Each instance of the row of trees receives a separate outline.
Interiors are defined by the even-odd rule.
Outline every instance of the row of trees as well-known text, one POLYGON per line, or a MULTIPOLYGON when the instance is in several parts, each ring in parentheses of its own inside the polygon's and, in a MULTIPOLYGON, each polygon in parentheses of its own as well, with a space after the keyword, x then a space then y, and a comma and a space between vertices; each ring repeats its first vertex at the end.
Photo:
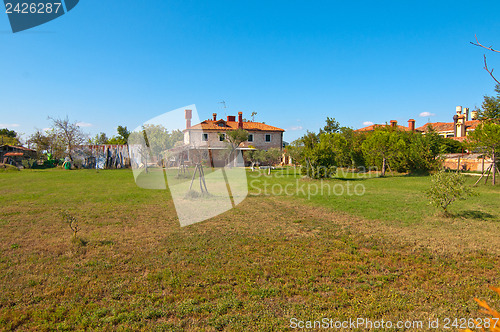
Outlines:
POLYGON ((363 133, 355 132, 351 128, 344 127, 332 118, 327 118, 325 127, 317 133, 309 132, 286 148, 293 159, 304 167, 302 171, 312 178, 330 177, 334 174, 337 167, 364 167, 368 168, 374 166, 381 170, 382 177, 388 169, 400 172, 426 173, 436 169, 439 165, 438 156, 445 153, 459 153, 468 150, 482 152, 496 161, 500 142, 500 85, 496 85, 498 96, 494 97, 485 96, 482 108, 479 112, 482 123, 469 137, 468 141, 464 143, 441 137, 431 128, 424 134, 417 132, 403 131, 391 126, 382 126, 372 132, 363 133))
POLYGON ((400 172, 428 172, 437 166, 437 156, 442 153, 462 152, 463 147, 461 143, 443 138, 431 130, 424 135, 419 133, 402 131, 390 126, 382 126, 373 132, 363 133, 356 133, 352 129, 339 126, 332 130, 328 123, 335 120, 327 118, 327 125, 318 134, 309 132, 301 138, 293 142, 287 149, 292 158, 304 166, 304 172, 314 178, 324 178, 333 175, 337 167, 369 167, 374 166, 381 170, 383 177, 389 168, 400 172))
POLYGON ((108 138, 106 134, 102 132, 96 135, 95 137, 88 139, 88 143, 90 144, 97 145, 105 144, 120 145, 127 144, 128 136, 129 138, 130 132, 126 126, 118 126, 117 131, 117 135, 114 136, 110 138, 108 138))
POLYGON ((183 144, 184 134, 179 130, 168 131, 163 125, 145 124, 140 132, 133 131, 130 135, 130 140, 131 144, 138 144, 143 146, 138 151, 145 160, 146 160, 152 157, 158 161, 164 158, 169 159, 166 154, 167 150, 183 144))
POLYGON ((269 166, 268 172, 270 173, 270 166, 274 164, 279 162, 282 156, 282 151, 277 148, 271 148, 267 150, 249 150, 245 151, 245 158, 251 163, 252 171, 253 171, 256 164, 269 166))
MULTIPOLYGON (((72 123, 67 117, 63 119, 55 118, 49 118, 52 122, 52 128, 45 130, 38 130, 28 138, 27 142, 31 148, 36 149, 40 157, 45 154, 51 154, 55 160, 67 156, 73 161, 75 151, 79 146, 87 144, 99 145, 102 144, 111 144, 116 145, 127 144, 129 137, 136 138, 132 141, 143 142, 148 148, 147 150, 148 158, 155 158, 159 160, 166 157, 166 151, 176 146, 182 145, 184 136, 180 130, 169 131, 162 125, 147 124, 143 126, 141 131, 132 133, 124 126, 118 126, 117 131, 117 135, 110 138, 104 133, 99 133, 94 138, 89 138, 78 125, 76 121, 72 123)), ((253 166, 257 163, 270 165, 279 161, 281 156, 280 149, 271 149, 268 151, 262 151, 258 150, 248 151, 246 158, 251 161, 253 166)), ((225 138, 227 145, 227 153, 228 162, 234 157, 234 153, 241 143, 248 139, 248 132, 242 129, 226 132, 225 138)), ((0 134, 10 137, 17 137, 16 132, 5 130, 0 131, 0 134)))
MULTIPOLYGON (((98 145, 105 144, 118 145, 127 144, 129 138, 132 133, 128 130, 126 126, 118 126, 116 136, 108 138, 105 133, 101 133, 92 138, 88 138, 76 122, 71 122, 68 118, 62 119, 50 118, 52 121, 52 128, 43 131, 38 130, 28 138, 28 142, 29 146, 35 149, 41 155, 49 153, 55 158, 59 159, 67 156, 73 161, 75 150, 82 145, 98 145)), ((183 140, 183 135, 181 131, 175 130, 171 132, 161 125, 148 125, 143 126, 141 135, 143 135, 150 150, 153 156, 159 158, 164 151, 174 147, 176 143, 183 140)))
MULTIPOLYGON (((492 174, 492 180, 493 186, 496 182, 496 178, 498 159, 498 155, 500 151, 500 82, 495 87, 496 96, 485 96, 480 110, 478 109, 480 117, 482 121, 481 125, 469 136, 469 144, 470 148, 479 152, 491 158, 493 162, 490 171, 492 174)), ((488 70, 485 61, 485 69, 488 70)), ((492 70, 488 72, 492 75, 492 70)))
POLYGON ((40 159, 44 154, 51 154, 56 160, 68 156, 72 162, 73 160, 75 149, 80 146, 86 144, 126 144, 130 132, 128 131, 127 127, 119 126, 117 130, 118 135, 108 139, 104 133, 98 134, 95 138, 91 139, 83 131, 76 121, 72 122, 67 117, 62 119, 49 117, 52 123, 51 128, 46 130, 38 130, 27 138, 27 142, 30 148, 36 149, 40 159))

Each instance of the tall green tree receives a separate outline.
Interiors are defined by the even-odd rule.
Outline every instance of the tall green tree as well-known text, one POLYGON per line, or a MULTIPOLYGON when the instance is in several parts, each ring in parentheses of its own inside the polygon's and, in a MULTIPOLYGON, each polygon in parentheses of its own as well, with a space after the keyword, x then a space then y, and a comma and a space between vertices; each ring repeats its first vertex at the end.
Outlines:
POLYGON ((131 132, 127 129, 127 126, 123 126, 119 125, 117 128, 117 132, 120 137, 124 142, 123 144, 126 144, 126 140, 127 141, 129 136, 131 132))
POLYGON ((396 159, 401 150, 405 150, 405 141, 401 138, 399 130, 381 128, 376 130, 368 136, 366 140, 363 142, 362 147, 363 152, 372 165, 379 166, 381 167, 381 175, 385 176, 388 165, 396 161, 396 159))
POLYGON ((341 150, 339 143, 343 141, 339 134, 322 132, 322 134, 313 136, 309 134, 304 137, 308 143, 304 145, 304 163, 301 172, 306 175, 312 178, 330 178, 335 172, 335 168, 338 164, 338 155, 341 150))
POLYGON ((251 163, 251 170, 254 171, 255 169, 255 164, 257 164, 260 160, 260 151, 256 149, 251 149, 253 150, 248 150, 244 151, 244 155, 245 159, 251 163))
POLYGON ((290 143, 285 149, 285 153, 287 153, 292 159, 293 164, 297 165, 298 164, 302 164, 304 160, 304 145, 301 139, 297 139, 290 143))
POLYGON ((92 138, 89 139, 89 144, 97 145, 108 144, 109 144, 109 140, 107 136, 103 131, 92 138))
POLYGON ((335 120, 335 118, 326 117, 326 124, 319 132, 320 134, 325 133, 329 133, 329 134, 333 133, 337 133, 339 132, 341 128, 340 123, 335 120))
POLYGON ((500 124, 500 84, 495 85, 495 92, 497 92, 497 96, 484 96, 484 99, 480 109, 476 109, 479 114, 479 119, 485 121, 491 121, 500 124))
POLYGON ((408 171, 414 173, 427 173, 438 168, 439 164, 439 155, 443 152, 444 140, 453 141, 442 137, 435 132, 422 135, 421 133, 411 132, 401 132, 401 135, 404 136, 406 149, 399 155, 401 159, 404 159, 403 164, 404 162, 405 167, 402 171, 408 171))
POLYGON ((271 148, 267 150, 260 150, 258 157, 258 158, 261 162, 266 164, 269 166, 268 171, 269 176, 271 173, 271 167, 273 164, 277 164, 280 160, 282 156, 282 152, 281 149, 277 148, 271 148))
POLYGON ((108 144, 119 145, 123 145, 127 144, 128 140, 129 137, 131 133, 127 128, 126 126, 118 126, 117 129, 118 136, 114 136, 108 140, 108 144))
POLYGON ((228 131, 225 136, 225 139, 227 143, 228 147, 228 164, 233 160, 235 151, 239 146, 242 143, 248 140, 249 134, 246 130, 239 128, 240 129, 228 131))
POLYGON ((147 124, 143 126, 147 146, 149 147, 152 155, 158 161, 162 158, 161 156, 164 151, 170 148, 170 135, 168 130, 162 125, 147 124))
POLYGON ((0 135, 3 136, 12 138, 16 138, 18 136, 16 132, 14 130, 10 130, 7 128, 2 128, 4 129, 0 129, 0 135))
POLYGON ((41 158, 45 154, 51 154, 55 159, 59 159, 64 157, 66 147, 61 137, 59 137, 54 129, 49 129, 44 131, 38 130, 29 137, 27 141, 30 148, 36 149, 38 158, 41 158))
POLYGON ((495 123, 491 122, 483 122, 468 136, 470 145, 472 149, 476 150, 483 153, 487 156, 491 158, 493 162, 492 167, 492 182, 494 186, 496 182, 496 176, 498 159, 498 155, 500 152, 500 124, 495 123))
POLYGON ((366 166, 365 158, 363 154, 362 147, 363 142, 366 140, 367 134, 363 133, 356 132, 352 129, 347 127, 341 127, 340 131, 341 135, 345 138, 347 146, 346 147, 347 155, 344 162, 339 166, 348 167, 352 167, 350 166, 359 167, 366 166))
POLYGON ((71 122, 68 117, 62 119, 49 117, 52 122, 53 128, 59 140, 63 142, 66 147, 66 154, 70 159, 73 163, 73 154, 76 148, 81 145, 85 143, 87 135, 83 133, 77 122, 71 122))
POLYGON ((20 145, 20 139, 18 133, 13 130, 9 130, 8 128, 2 128, 4 129, 0 129, 0 145, 6 144, 7 145, 20 145))
MULTIPOLYGON (((149 149, 153 158, 158 162, 162 159, 166 151, 174 147, 178 141, 182 141, 184 137, 182 131, 176 130, 169 132, 163 125, 147 124, 142 127, 142 133, 144 137, 145 144, 149 149)), ((126 137, 128 138, 132 137, 134 142, 140 141, 138 137, 135 132, 126 137)), ((146 151, 146 146, 142 148, 146 151)))

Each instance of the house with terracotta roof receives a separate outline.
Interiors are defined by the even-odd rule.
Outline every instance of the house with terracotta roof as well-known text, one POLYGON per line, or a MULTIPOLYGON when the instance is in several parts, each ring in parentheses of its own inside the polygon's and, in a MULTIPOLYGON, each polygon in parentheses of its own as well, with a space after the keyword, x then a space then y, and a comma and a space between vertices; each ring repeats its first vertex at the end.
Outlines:
POLYGON ((415 131, 415 121, 414 119, 410 119, 409 121, 408 119, 408 127, 403 126, 399 125, 398 124, 396 120, 392 120, 391 119, 390 124, 375 124, 355 130, 354 132, 371 132, 381 128, 396 128, 402 131, 415 131))
POLYGON ((9 164, 13 165, 17 167, 21 167, 23 160, 36 159, 36 151, 22 146, 4 145, 0 145, 0 163, 9 164))
POLYGON ((184 146, 179 148, 186 150, 185 159, 190 160, 194 155, 193 150, 204 152, 212 162, 214 166, 224 165, 225 161, 224 154, 227 149, 226 132, 233 131, 239 129, 245 129, 249 134, 248 140, 239 145, 238 150, 243 150, 260 149, 267 150, 271 148, 283 149, 283 129, 260 122, 248 121, 243 121, 243 113, 238 111, 238 119, 234 116, 229 116, 225 119, 217 119, 217 114, 214 112, 212 118, 191 126, 192 110, 185 110, 186 127, 183 131, 184 135, 184 146))
POLYGON ((427 132, 431 128, 435 131, 440 135, 444 137, 449 138, 460 141, 464 141, 467 136, 480 124, 477 111, 472 111, 470 118, 469 117, 469 108, 462 108, 462 106, 456 106, 456 113, 453 117, 453 122, 429 122, 422 126, 417 128, 417 130, 423 132, 427 132))
POLYGON ((408 120, 408 127, 397 125, 397 121, 391 119, 390 124, 380 125, 382 124, 375 124, 355 130, 355 132, 370 132, 380 128, 388 127, 397 128, 403 131, 412 131, 424 133, 428 131, 431 128, 439 134, 440 136, 460 141, 465 140, 466 136, 470 134, 480 123, 477 111, 472 111, 470 118, 469 117, 469 108, 462 108, 462 106, 456 106, 456 113, 453 117, 453 122, 430 122, 420 127, 415 128, 415 120, 413 119, 408 120))

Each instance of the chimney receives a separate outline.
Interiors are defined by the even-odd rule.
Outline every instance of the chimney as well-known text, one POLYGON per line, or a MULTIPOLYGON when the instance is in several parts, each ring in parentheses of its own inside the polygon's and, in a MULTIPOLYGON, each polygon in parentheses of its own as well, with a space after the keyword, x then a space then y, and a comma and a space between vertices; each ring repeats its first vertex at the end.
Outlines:
POLYGON ((396 128, 397 126, 397 121, 395 120, 391 120, 390 123, 393 128, 396 128))
POLYGON ((466 132, 465 117, 466 116, 462 115, 458 117, 456 127, 457 136, 455 137, 464 137, 466 136, 466 132))
POLYGON ((476 110, 472 111, 471 115, 471 119, 474 120, 478 120, 478 112, 479 111, 476 110))
POLYGON ((227 116, 227 122, 235 122, 235 118, 237 117, 233 116, 227 116))
POLYGON ((186 129, 189 129, 191 127, 192 111, 193 110, 190 110, 186 109, 185 112, 186 125, 186 129))
POLYGON ((463 114, 465 117, 465 121, 469 121, 469 108, 463 108, 463 114))
POLYGON ((242 112, 238 112, 238 128, 243 128, 243 125, 242 112))
POLYGON ((216 121, 217 115, 217 113, 213 113, 213 121, 216 121))
POLYGON ((409 121, 408 119, 408 127, 410 131, 414 132, 415 130, 415 121, 414 119, 410 119, 409 121))
POLYGON ((457 127, 458 117, 459 117, 456 113, 453 117, 454 123, 454 137, 457 137, 457 127))
POLYGON ((462 106, 456 106, 456 114, 460 116, 462 113, 462 106))

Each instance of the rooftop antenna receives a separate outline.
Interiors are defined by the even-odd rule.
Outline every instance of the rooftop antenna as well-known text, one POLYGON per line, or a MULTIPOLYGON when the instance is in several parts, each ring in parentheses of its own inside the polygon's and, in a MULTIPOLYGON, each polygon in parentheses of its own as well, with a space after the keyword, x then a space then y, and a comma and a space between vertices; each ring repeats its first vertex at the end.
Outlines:
POLYGON ((254 122, 254 118, 256 114, 257 116, 257 112, 253 111, 251 114, 252 120, 252 122, 254 122))
POLYGON ((223 104, 224 114, 224 116, 227 116, 226 111, 227 108, 226 103, 223 99, 220 103, 219 101, 219 104, 223 104))
POLYGON ((226 107, 226 103, 223 99, 220 103, 219 101, 219 104, 223 104, 224 112, 226 110, 227 106, 226 107))

